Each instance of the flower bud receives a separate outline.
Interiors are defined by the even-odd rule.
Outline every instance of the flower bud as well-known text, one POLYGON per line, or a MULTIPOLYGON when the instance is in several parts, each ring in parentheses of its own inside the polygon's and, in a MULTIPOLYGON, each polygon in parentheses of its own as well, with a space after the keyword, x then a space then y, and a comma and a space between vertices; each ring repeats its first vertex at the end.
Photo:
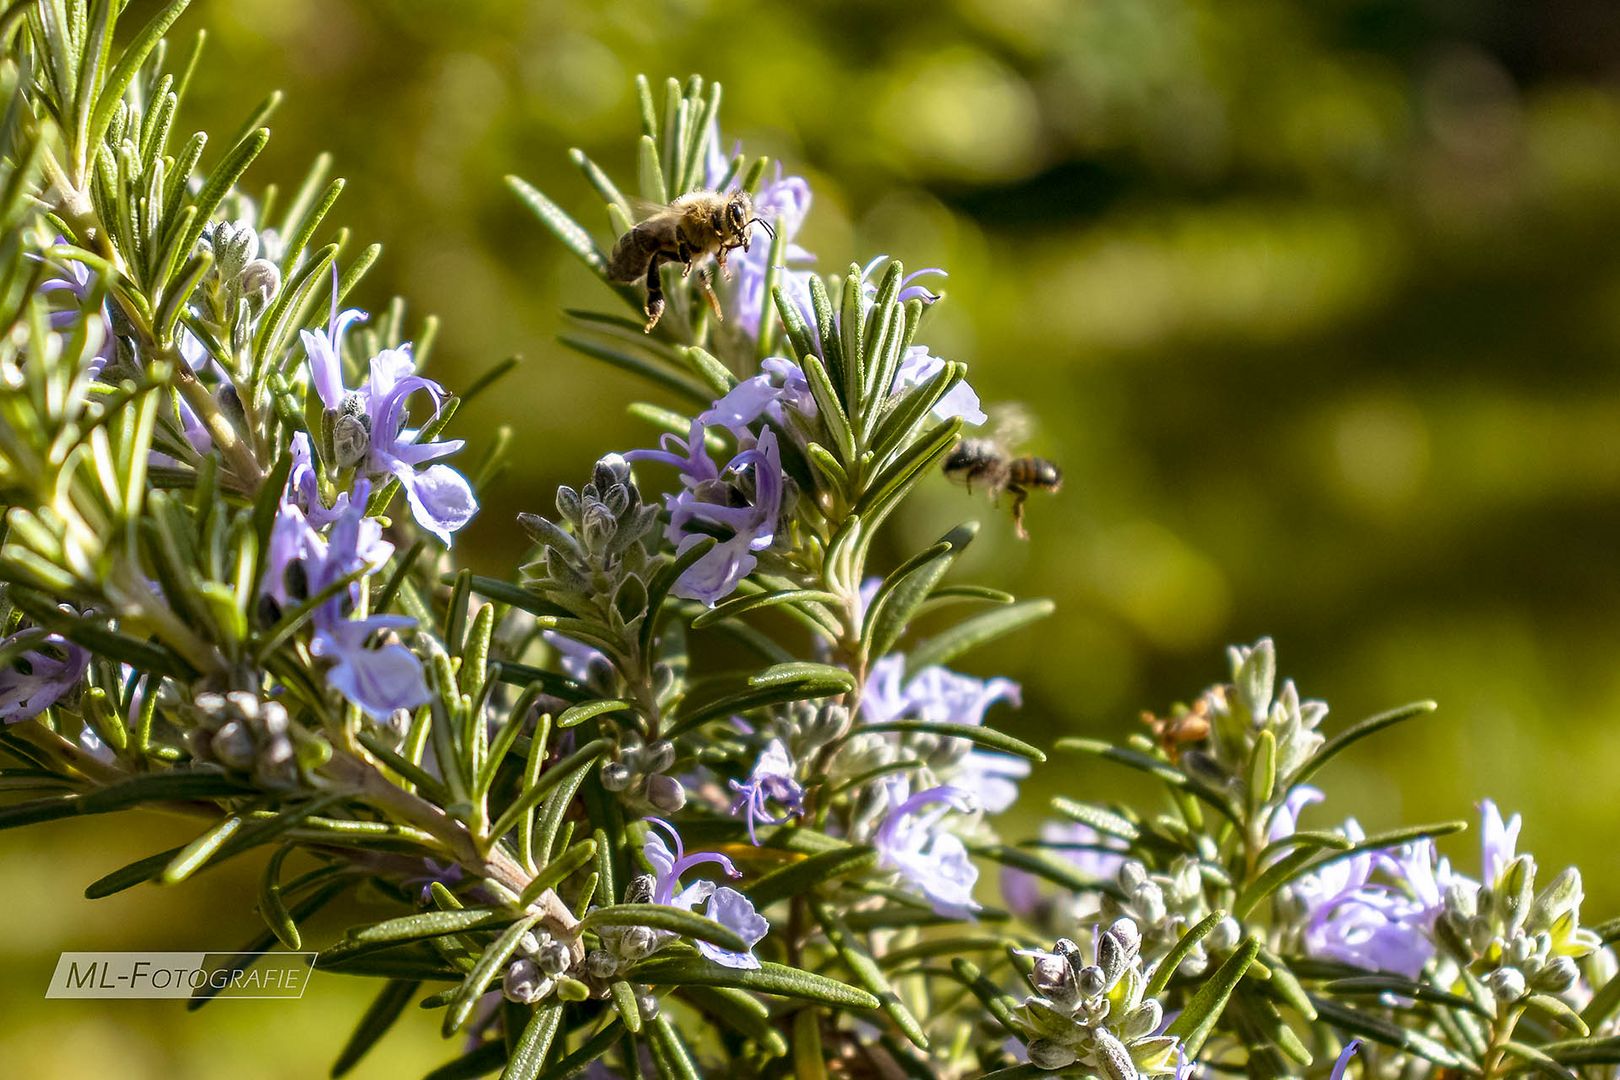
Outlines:
POLYGON ((658 937, 655 931, 647 927, 635 926, 626 929, 620 938, 617 951, 622 959, 634 962, 651 955, 658 948, 658 937))
POLYGON ((647 800, 659 811, 666 814, 674 814, 684 807, 686 800, 686 793, 679 780, 665 774, 660 774, 648 778, 646 793, 647 800))
POLYGON ((523 958, 514 962, 507 967, 503 977, 502 992, 506 999, 518 1004, 530 1004, 540 999, 551 988, 551 981, 543 977, 538 967, 533 961, 523 958))
POLYGON ((1112 1080, 1138 1080, 1139 1075, 1129 1051, 1123 1043, 1105 1028, 1094 1032, 1094 1054, 1103 1075, 1112 1080))
POLYGON ((1088 965, 1080 970, 1077 976, 1077 986, 1081 995, 1086 998, 1094 998, 1104 993, 1108 988, 1109 984, 1103 969, 1096 965, 1088 965))
POLYGON ((1235 918, 1228 915, 1219 921, 1202 943, 1214 952, 1224 952, 1235 947, 1241 936, 1241 927, 1235 918))
POLYGON ((619 792, 626 790, 630 785, 633 775, 628 767, 618 762, 610 762, 603 765, 600 772, 600 779, 604 788, 610 791, 619 792))
POLYGON ((619 970, 619 960, 609 952, 603 949, 595 949, 588 953, 585 960, 586 971, 593 979, 604 980, 612 978, 619 970))
POLYGON ((215 265, 222 280, 229 281, 237 277, 248 263, 258 256, 260 244, 257 233, 248 222, 221 221, 214 226, 210 239, 215 261, 215 265))
POLYGON ((243 770, 250 769, 254 761, 255 747, 251 733, 242 721, 230 720, 221 726, 211 740, 210 749, 214 759, 229 768, 243 770))
POLYGON ((660 740, 649 745, 642 750, 639 764, 644 771, 657 774, 666 772, 674 763, 676 752, 674 744, 668 740, 660 740))
POLYGON ((1526 992, 1526 981, 1522 973, 1515 967, 1499 967, 1488 974, 1485 980, 1491 991, 1499 1002, 1508 1003, 1516 1001, 1523 997, 1526 992))
POLYGON ((1146 867, 1140 862, 1136 860, 1126 860, 1121 864, 1117 873, 1117 880, 1122 890, 1128 895, 1135 893, 1139 888, 1148 883, 1149 877, 1146 867))
POLYGON ((1558 994, 1567 990, 1574 985, 1578 975, 1578 969, 1573 959, 1567 956, 1557 956, 1537 970, 1530 981, 1531 988, 1539 992, 1558 994))
POLYGON ((644 1020, 652 1020, 658 1018, 660 1011, 660 1003, 658 997, 649 990, 644 989, 636 994, 637 1008, 644 1020))
POLYGON ((331 442, 333 462, 340 469, 353 468, 363 461, 369 452, 370 446, 369 418, 365 404, 356 394, 350 394, 344 399, 341 409, 328 413, 331 425, 331 442))
POLYGON ((1141 885, 1131 896, 1132 905, 1145 922, 1151 926, 1156 926, 1165 920, 1168 910, 1162 889, 1156 882, 1148 881, 1141 885))
POLYGON ((248 303, 251 312, 256 316, 279 291, 281 286, 281 272, 275 264, 265 259, 254 259, 246 264, 235 277, 235 284, 241 295, 248 303))
POLYGON ((1065 1068, 1078 1060, 1074 1051, 1050 1039, 1038 1038, 1028 1043, 1027 1050, 1030 1062, 1038 1068, 1046 1070, 1055 1070, 1065 1068))
POLYGON ((553 940, 546 943, 539 948, 536 958, 536 962, 540 970, 549 976, 558 976, 568 971, 571 964, 571 954, 568 946, 560 942, 553 940))
POLYGON ((1157 1030, 1163 1018, 1162 1006, 1157 1000, 1149 998, 1126 1016, 1119 1029, 1119 1036, 1127 1042, 1146 1036, 1157 1030))
POLYGON ((1106 987, 1111 988, 1129 967, 1138 954, 1141 946, 1141 936, 1135 922, 1127 918, 1120 918, 1099 938, 1097 954, 1099 967, 1103 970, 1106 987))
POLYGON ((1037 992, 1064 1008, 1070 1008, 1078 998, 1078 994, 1074 971, 1064 958, 1052 953, 1041 953, 1036 957, 1031 978, 1032 983, 1037 992))

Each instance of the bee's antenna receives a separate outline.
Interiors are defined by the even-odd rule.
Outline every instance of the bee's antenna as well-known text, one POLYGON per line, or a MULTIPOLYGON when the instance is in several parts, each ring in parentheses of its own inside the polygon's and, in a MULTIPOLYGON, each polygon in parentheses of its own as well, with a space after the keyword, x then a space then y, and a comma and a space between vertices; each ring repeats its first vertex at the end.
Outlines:
POLYGON ((760 217, 756 216, 747 224, 760 224, 774 241, 776 235, 773 226, 766 220, 760 217))

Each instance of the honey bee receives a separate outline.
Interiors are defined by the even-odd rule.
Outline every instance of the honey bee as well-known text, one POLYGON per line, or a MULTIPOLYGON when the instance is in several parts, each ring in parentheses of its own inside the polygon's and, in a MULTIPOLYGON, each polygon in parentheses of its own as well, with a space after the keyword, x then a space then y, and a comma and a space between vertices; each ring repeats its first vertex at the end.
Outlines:
POLYGON ((993 430, 988 436, 962 438, 946 458, 942 468, 947 477, 965 484, 971 493, 976 484, 985 486, 996 503, 1003 492, 1011 493, 1013 499, 1011 509, 1018 538, 1029 539, 1024 523, 1024 506, 1031 490, 1059 491, 1062 483, 1062 473, 1058 465, 1045 458, 1016 454, 1008 448, 1021 441, 1021 434, 1027 426, 1020 410, 1002 411, 993 430))
MULTIPOLYGON (((724 274, 728 252, 738 248, 748 251, 753 224, 761 225, 774 237, 770 224, 755 214, 751 198, 746 191, 724 192, 703 190, 687 193, 653 212, 618 239, 607 261, 607 273, 614 282, 631 283, 644 279, 647 292, 644 308, 647 319, 644 331, 651 333, 666 307, 659 269, 668 260, 683 264, 682 278, 711 255, 724 274)), ((723 316, 706 270, 700 273, 700 285, 717 320, 723 316)))

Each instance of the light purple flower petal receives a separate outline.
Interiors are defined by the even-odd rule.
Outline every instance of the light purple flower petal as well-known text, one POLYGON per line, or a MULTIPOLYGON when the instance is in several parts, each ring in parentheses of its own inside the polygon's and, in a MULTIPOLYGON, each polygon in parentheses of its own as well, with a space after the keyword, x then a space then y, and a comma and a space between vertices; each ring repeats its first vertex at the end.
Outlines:
POLYGON ((750 900, 740 892, 725 886, 714 889, 705 912, 706 916, 738 934, 749 946, 748 951, 738 952, 723 949, 709 942, 699 940, 695 943, 702 954, 721 965, 735 969, 757 969, 761 966, 750 950, 768 933, 770 925, 767 919, 758 913, 750 900))
POLYGON ((469 484, 461 474, 449 466, 437 464, 419 472, 412 471, 407 464, 395 465, 394 474, 399 477, 416 521, 447 544, 451 543, 451 534, 461 529, 477 514, 478 503, 469 484))

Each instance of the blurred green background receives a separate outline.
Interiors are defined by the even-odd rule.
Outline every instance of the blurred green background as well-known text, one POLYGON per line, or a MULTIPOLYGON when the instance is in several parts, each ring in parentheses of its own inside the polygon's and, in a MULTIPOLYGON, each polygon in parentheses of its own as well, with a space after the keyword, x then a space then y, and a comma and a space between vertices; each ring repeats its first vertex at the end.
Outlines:
MULTIPOLYGON (((1620 770, 1620 533, 1620 9, 1601 0, 1519 3, 1447 0, 946 0, 926 5, 721 0, 434 3, 427 0, 199 0, 179 28, 212 36, 182 126, 227 135, 270 88, 289 92, 254 177, 294 184, 316 152, 331 150, 350 185, 334 217, 387 247, 360 300, 375 308, 395 291, 443 319, 435 374, 453 389, 505 355, 523 354, 522 373, 462 412, 455 427, 478 444, 501 422, 515 426, 514 466, 457 546, 479 572, 509 575, 523 543, 511 521, 607 451, 650 439, 623 408, 644 386, 558 348, 559 307, 601 302, 600 289, 514 201, 500 177, 516 171, 603 231, 601 209, 565 155, 575 145, 626 179, 637 126, 632 76, 701 73, 725 83, 724 134, 810 178, 816 197, 803 241, 830 272, 879 252, 950 270, 949 295, 923 327, 936 354, 966 361, 985 399, 1025 401, 1041 424, 1033 448, 1065 466, 1066 489, 1031 503, 1031 543, 943 479, 929 485, 897 529, 892 552, 916 549, 965 515, 991 519, 961 568, 965 578, 1059 601, 1059 615, 1034 633, 974 657, 971 671, 1021 680, 1026 708, 1006 726, 1045 741, 1065 732, 1124 734, 1141 708, 1161 708, 1224 676, 1224 645, 1274 635, 1284 672, 1335 707, 1330 727, 1414 698, 1439 699, 1439 714, 1364 745, 1327 775, 1334 815, 1356 813, 1371 825, 1466 816, 1485 794, 1526 815, 1525 840, 1545 865, 1583 864, 1593 921, 1620 912, 1620 869, 1611 857, 1620 770)), ((39 996, 60 948, 230 948, 254 931, 233 897, 253 885, 249 867, 167 893, 141 889, 93 904, 78 898, 86 881, 187 834, 158 819, 127 818, 102 828, 75 822, 0 836, 11 910, 0 924, 0 1060, 9 1076, 235 1078, 322 1076, 370 988, 319 977, 303 1003, 223 1003, 192 1019, 172 1004, 46 1003, 39 996)), ((426 1019, 403 1027, 359 1076, 413 1076, 449 1056, 426 1019)), ((1028 814, 1052 791, 1126 793, 1122 778, 1055 765, 1029 787, 1028 814)), ((1472 839, 1448 848, 1472 871, 1472 839)))

